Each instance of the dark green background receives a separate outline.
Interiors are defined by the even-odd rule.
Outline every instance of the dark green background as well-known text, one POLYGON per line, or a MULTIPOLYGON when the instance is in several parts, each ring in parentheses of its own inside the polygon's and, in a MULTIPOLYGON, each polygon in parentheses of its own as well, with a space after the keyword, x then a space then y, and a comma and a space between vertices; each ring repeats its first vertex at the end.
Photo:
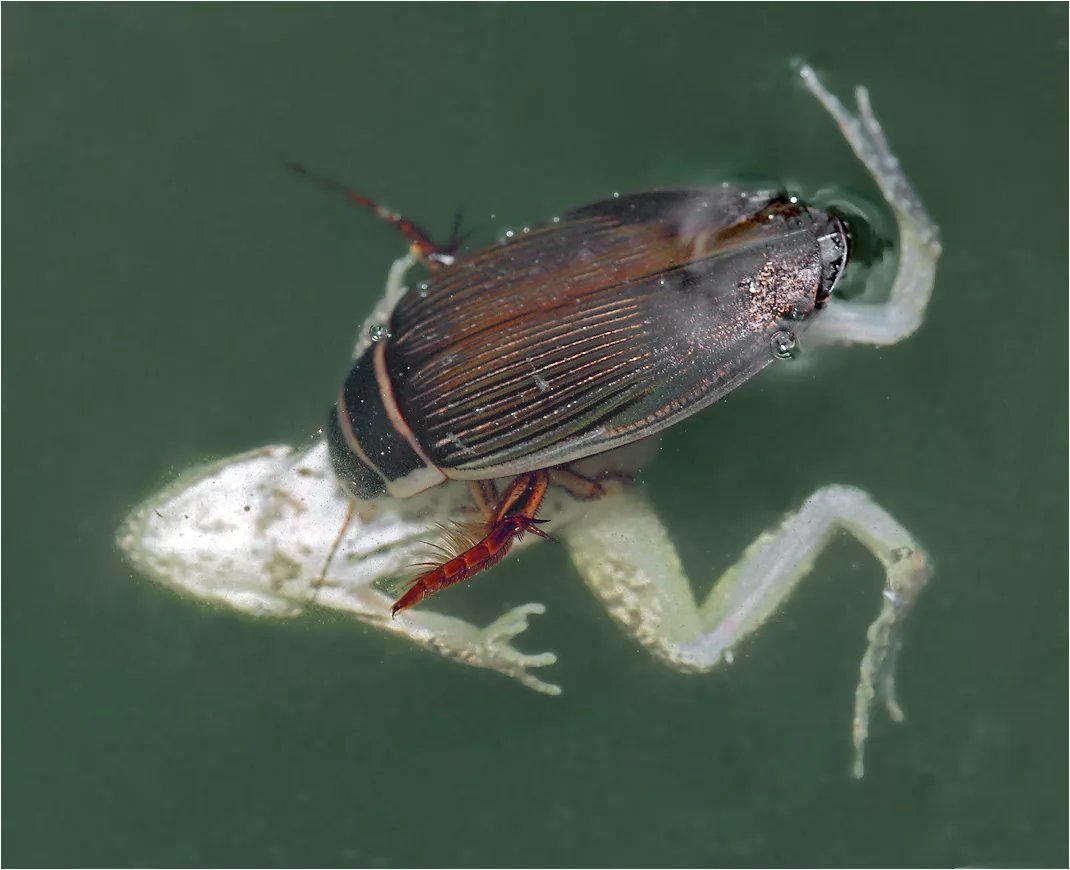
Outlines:
POLYGON ((1066 6, 197 6, 4 6, 3 17, 4 864, 896 864, 1065 864, 1067 857, 1067 218, 1067 15, 1066 6), (896 348, 825 350, 763 379, 671 432, 642 479, 702 589, 757 533, 823 483, 864 486, 927 545, 938 570, 911 622, 899 672, 907 725, 875 724, 864 782, 849 779, 849 718, 865 628, 876 611, 881 569, 846 538, 826 552, 789 606, 720 673, 686 677, 657 664, 620 632, 579 582, 561 549, 514 560, 449 603, 483 620, 531 598, 549 605, 520 645, 558 651, 562 698, 544 698, 492 673, 463 668, 337 616, 274 624, 200 607, 131 574, 112 545, 123 512, 176 472, 205 459, 272 442, 296 442, 317 427, 345 369, 349 342, 401 246, 390 231, 281 169, 290 156, 343 178, 442 230, 460 206, 484 239, 607 193, 755 172, 815 190, 829 185, 876 197, 833 125, 788 70, 797 55, 815 63, 838 93, 865 82, 896 151, 942 229, 946 248, 926 325, 896 348))

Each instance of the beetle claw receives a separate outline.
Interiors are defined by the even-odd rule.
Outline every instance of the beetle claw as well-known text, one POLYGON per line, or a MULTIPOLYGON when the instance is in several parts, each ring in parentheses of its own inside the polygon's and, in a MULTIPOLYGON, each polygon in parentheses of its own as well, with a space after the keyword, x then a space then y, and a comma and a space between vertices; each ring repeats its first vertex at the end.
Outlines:
POLYGON ((472 234, 471 230, 462 232, 461 227, 463 218, 463 214, 462 210, 458 209, 455 214, 448 239, 446 244, 439 247, 436 253, 452 256, 456 254, 459 250, 468 240, 472 234))

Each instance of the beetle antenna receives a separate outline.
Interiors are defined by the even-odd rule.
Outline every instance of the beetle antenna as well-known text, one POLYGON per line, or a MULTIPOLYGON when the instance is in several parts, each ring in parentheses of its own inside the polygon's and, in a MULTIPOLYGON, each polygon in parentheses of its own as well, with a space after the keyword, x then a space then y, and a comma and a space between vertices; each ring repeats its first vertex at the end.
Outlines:
POLYGON ((391 224, 409 241, 412 251, 430 268, 451 265, 455 258, 455 253, 465 238, 459 235, 459 213, 449 241, 446 246, 436 245, 427 234, 415 223, 402 215, 383 206, 374 200, 331 178, 309 171, 303 164, 292 161, 286 161, 285 166, 292 171, 312 181, 327 190, 340 194, 352 203, 371 211, 381 219, 391 224))

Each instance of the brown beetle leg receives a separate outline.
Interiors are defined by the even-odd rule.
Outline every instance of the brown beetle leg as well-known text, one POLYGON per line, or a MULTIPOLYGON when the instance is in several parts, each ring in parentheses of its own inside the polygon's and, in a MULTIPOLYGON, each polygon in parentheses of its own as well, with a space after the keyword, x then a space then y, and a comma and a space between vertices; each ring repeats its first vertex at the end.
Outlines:
POLYGON ((393 225, 409 241, 412 252, 430 269, 434 270, 453 263, 456 253, 469 234, 460 233, 461 212, 456 215, 450 237, 445 245, 437 245, 417 224, 400 214, 384 207, 372 199, 331 178, 311 172, 300 163, 287 162, 288 168, 327 189, 339 193, 351 202, 373 212, 381 219, 393 225))
POLYGON ((605 488, 597 481, 566 467, 550 469, 550 482, 565 489, 570 495, 579 500, 591 500, 599 498, 605 495, 605 488))
POLYGON ((540 529, 538 525, 547 521, 538 519, 536 515, 549 485, 549 471, 539 470, 516 477, 505 492, 494 516, 487 524, 486 534, 479 540, 468 540, 465 548, 447 561, 437 564, 413 580, 406 591, 392 606, 392 616, 417 604, 430 595, 469 578, 501 561, 508 553, 514 543, 528 533, 550 540, 555 539, 540 529))
POLYGON ((503 494, 491 519, 491 524, 499 522, 515 510, 519 514, 533 518, 538 507, 541 503, 549 484, 549 473, 544 469, 519 476, 512 481, 503 494))
POLYGON ((499 496, 493 480, 474 480, 469 482, 469 489, 475 502, 483 517, 488 523, 493 520, 499 500, 499 496))

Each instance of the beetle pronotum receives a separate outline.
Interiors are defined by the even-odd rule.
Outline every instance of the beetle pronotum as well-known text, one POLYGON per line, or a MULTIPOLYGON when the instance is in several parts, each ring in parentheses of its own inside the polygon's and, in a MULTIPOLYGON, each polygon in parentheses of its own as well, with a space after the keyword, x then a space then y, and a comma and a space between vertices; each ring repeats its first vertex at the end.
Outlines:
POLYGON ((329 415, 327 433, 334 470, 352 495, 363 500, 386 493, 403 499, 450 479, 469 480, 485 521, 459 540, 444 561, 419 576, 394 606, 394 613, 502 559, 514 539, 538 530, 536 514, 549 481, 591 498, 601 486, 569 468, 573 462, 650 436, 716 401, 793 347, 795 339, 827 301, 846 265, 850 244, 841 219, 776 192, 729 185, 659 190, 612 197, 577 208, 548 223, 471 253, 458 254, 456 233, 448 246, 438 246, 411 221, 334 181, 313 177, 398 227, 431 275, 402 296, 352 368, 329 415), (491 480, 515 478, 500 497, 491 480))

